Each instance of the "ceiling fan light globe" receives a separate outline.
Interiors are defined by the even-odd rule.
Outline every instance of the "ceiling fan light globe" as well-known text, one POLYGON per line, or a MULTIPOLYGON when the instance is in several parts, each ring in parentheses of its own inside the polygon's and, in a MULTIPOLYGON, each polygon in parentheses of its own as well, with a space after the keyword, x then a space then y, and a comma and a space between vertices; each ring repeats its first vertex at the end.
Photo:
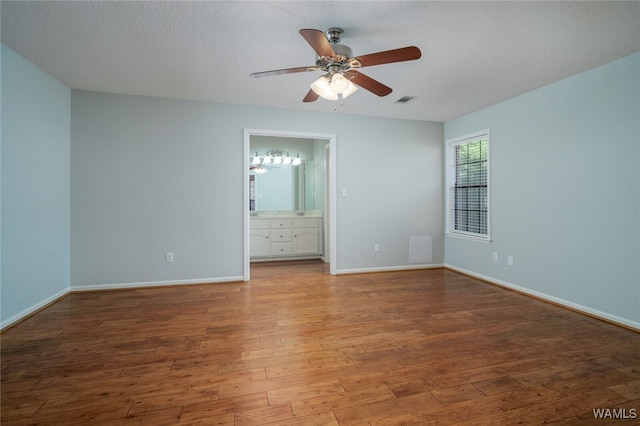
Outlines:
POLYGON ((337 100, 338 98, 337 94, 332 89, 329 82, 329 78, 324 75, 320 77, 310 85, 311 89, 317 94, 323 98, 329 100, 337 100))
POLYGON ((349 85, 349 81, 340 73, 335 73, 331 78, 330 88, 336 93, 344 93, 347 89, 349 85))
POLYGON ((343 100, 345 98, 346 98, 358 90, 358 87, 351 82, 352 81, 347 80, 347 88, 342 93, 343 100))

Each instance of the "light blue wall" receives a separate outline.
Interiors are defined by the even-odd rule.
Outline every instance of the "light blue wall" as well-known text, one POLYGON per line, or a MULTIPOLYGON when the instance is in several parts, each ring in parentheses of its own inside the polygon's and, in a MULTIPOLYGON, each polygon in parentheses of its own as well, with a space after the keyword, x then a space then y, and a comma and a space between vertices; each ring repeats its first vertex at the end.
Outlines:
POLYGON ((640 327, 640 52, 630 56, 457 119, 445 123, 445 138, 452 138, 487 128, 491 129, 491 210, 492 244, 483 244, 447 237, 445 244, 445 258, 448 265, 636 327, 640 327), (507 266, 508 255, 514 256, 514 266, 507 266), (499 262, 492 262, 492 252, 499 253, 499 262))
POLYGON ((62 295, 69 290, 70 240, 70 90, 2 44, 2 65, 1 88, 2 92, 1 147, 2 212, 1 217, 1 322, 5 326, 62 295))
POLYGON ((243 275, 243 193, 244 187, 243 128, 337 135, 337 178, 339 188, 348 188, 349 197, 338 199, 338 246, 337 269, 342 271, 408 266, 408 238, 414 235, 431 235, 434 241, 434 264, 444 263, 442 200, 442 155, 443 123, 385 119, 340 114, 332 112, 322 113, 227 105, 119 95, 72 90, 72 183, 71 287, 94 288, 121 284, 241 279, 243 275), (166 264, 164 254, 174 252, 175 262, 166 264), (374 254, 374 243, 379 243, 383 251, 374 254))

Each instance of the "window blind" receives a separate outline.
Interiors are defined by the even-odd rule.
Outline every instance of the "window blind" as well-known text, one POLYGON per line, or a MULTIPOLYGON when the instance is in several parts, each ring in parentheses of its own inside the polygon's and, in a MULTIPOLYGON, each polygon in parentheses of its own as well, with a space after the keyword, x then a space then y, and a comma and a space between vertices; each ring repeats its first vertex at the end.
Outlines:
POLYGON ((489 140, 488 133, 471 136, 449 142, 449 162, 448 166, 449 178, 449 232, 465 234, 484 238, 488 238, 489 232, 489 176, 488 172, 489 164, 489 140))

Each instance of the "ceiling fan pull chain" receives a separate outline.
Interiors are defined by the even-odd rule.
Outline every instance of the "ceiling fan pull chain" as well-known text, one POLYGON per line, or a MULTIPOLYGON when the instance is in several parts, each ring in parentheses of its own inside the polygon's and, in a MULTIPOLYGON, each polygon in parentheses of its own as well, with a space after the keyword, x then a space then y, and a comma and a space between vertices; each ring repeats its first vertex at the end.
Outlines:
POLYGON ((344 98, 341 92, 337 94, 337 99, 334 104, 333 109, 333 111, 337 111, 338 106, 343 107, 344 105, 344 98))

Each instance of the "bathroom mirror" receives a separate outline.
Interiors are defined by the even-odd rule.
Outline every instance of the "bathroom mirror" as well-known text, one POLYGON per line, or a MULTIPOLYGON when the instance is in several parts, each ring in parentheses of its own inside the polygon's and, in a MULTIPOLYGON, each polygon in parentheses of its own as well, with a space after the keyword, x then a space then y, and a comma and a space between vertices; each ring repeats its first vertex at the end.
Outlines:
MULTIPOLYGON (((264 211, 313 210, 319 208, 316 198, 318 192, 317 184, 316 152, 320 151, 323 157, 323 150, 317 149, 320 145, 312 139, 282 138, 266 136, 251 136, 250 142, 251 162, 256 153, 261 154, 271 150, 280 150, 301 158, 302 162, 299 166, 266 164, 264 173, 255 173, 255 169, 250 170, 250 211, 264 211)), ((320 157, 321 165, 323 165, 324 159, 320 157)), ((322 142, 323 147, 326 141, 322 142)), ((324 184, 323 180, 319 181, 324 184)))

